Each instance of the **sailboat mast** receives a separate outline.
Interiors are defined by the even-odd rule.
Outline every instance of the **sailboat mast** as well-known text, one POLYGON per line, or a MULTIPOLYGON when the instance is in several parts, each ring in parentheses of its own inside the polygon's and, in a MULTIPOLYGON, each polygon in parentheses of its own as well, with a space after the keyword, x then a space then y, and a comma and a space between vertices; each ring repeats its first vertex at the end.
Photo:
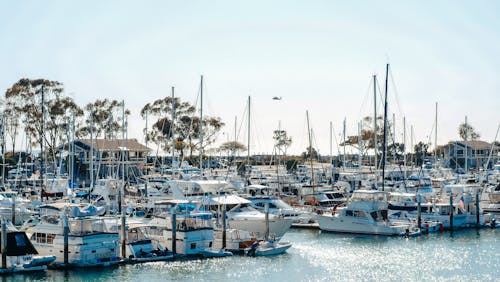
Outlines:
POLYGON ((406 142, 406 117, 403 117, 403 148, 404 166, 404 178, 406 181, 407 173, 407 159, 406 142))
MULTIPOLYGON (((90 113, 90 190, 91 192, 92 191, 94 180, 94 149, 93 130, 93 126, 94 119, 93 121, 94 110, 92 106, 90 113)), ((90 193, 89 191, 89 200, 90 198, 90 193)))
MULTIPOLYGON (((171 88, 171 126, 170 126, 172 142, 172 149, 171 156, 172 158, 171 163, 171 167, 173 171, 174 167, 175 149, 175 96, 174 92, 175 90, 173 86, 171 88)), ((175 175, 174 173, 171 175, 175 175)))
POLYGON ((374 108, 373 130, 374 136, 374 158, 375 170, 378 169, 377 153, 378 151, 378 137, 377 118, 377 106, 376 79, 376 75, 373 75, 373 80, 374 108))
POLYGON ((330 122, 330 164, 333 164, 333 137, 332 139, 333 131, 333 125, 331 120, 330 122))
MULTIPOLYGON (((45 101, 44 87, 42 84, 41 89, 41 110, 42 114, 41 119, 41 127, 42 129, 40 135, 40 165, 41 163, 40 172, 41 186, 40 197, 40 201, 44 200, 43 199, 42 193, 44 188, 44 135, 45 129, 44 131, 45 121, 45 105, 44 107, 45 101)), ((5 175, 2 176, 5 177, 5 175)))
POLYGON ((465 116, 465 143, 464 141, 465 148, 464 153, 465 151, 464 162, 464 169, 465 173, 467 173, 468 167, 468 148, 467 144, 468 138, 468 129, 467 120, 467 116, 465 116))
POLYGON ((435 143, 434 158, 436 164, 437 162, 437 155, 438 145, 437 141, 438 127, 438 104, 436 101, 435 108, 435 143))
POLYGON ((252 97, 248 96, 248 124, 247 141, 247 163, 249 166, 250 162, 250 127, 251 109, 251 98, 252 97))
POLYGON ((343 169, 345 172, 346 160, 346 128, 346 118, 344 118, 343 127, 343 145, 344 143, 343 150, 343 169))
POLYGON ((199 125, 200 129, 200 152, 199 161, 200 169, 202 172, 203 174, 203 75, 201 76, 200 87, 200 121, 199 125))
POLYGON ((314 182, 314 177, 313 162, 312 157, 313 159, 312 152, 312 139, 310 126, 309 117, 308 111, 306 111, 307 124, 308 130, 309 148, 309 152, 311 171, 311 185, 313 193, 313 194, 315 193, 314 182))
POLYGON ((386 190, 385 189, 385 167, 386 161, 387 141, 387 104, 388 82, 388 78, 389 64, 387 64, 386 67, 385 91, 384 112, 384 123, 383 138, 384 142, 383 146, 382 165, 382 191, 386 190))

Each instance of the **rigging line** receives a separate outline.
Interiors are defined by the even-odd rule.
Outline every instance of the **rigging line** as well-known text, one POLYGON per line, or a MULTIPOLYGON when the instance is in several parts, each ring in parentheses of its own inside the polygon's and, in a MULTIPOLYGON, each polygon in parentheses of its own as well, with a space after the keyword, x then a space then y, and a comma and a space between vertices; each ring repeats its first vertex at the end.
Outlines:
POLYGON ((402 108, 399 100, 399 96, 398 92, 394 78, 394 76, 392 72, 392 68, 389 68, 389 70, 391 81, 394 91, 394 95, 396 102, 397 108, 398 106, 399 115, 402 116, 403 116, 402 112, 402 108))
POLYGON ((366 91, 366 93, 363 99, 363 101, 359 110, 358 115, 358 120, 361 119, 362 111, 364 108, 366 104, 366 102, 369 98, 368 97, 370 96, 373 83, 373 79, 368 80, 370 81, 366 91))
MULTIPOLYGON (((377 107, 377 112, 383 112, 383 110, 379 111, 379 109, 382 107, 382 109, 385 102, 385 98, 382 91, 381 92, 380 84, 378 80, 378 77, 376 77, 377 87, 379 95, 378 100, 379 101, 377 107), (381 107, 379 107, 380 105, 381 107)), ((383 115, 380 115, 380 117, 383 117, 383 115)))
MULTIPOLYGON (((239 140, 240 134, 243 129, 243 127, 247 124, 247 119, 248 103, 247 106, 245 106, 242 117, 243 117, 240 122, 240 125, 237 133, 236 140, 236 141, 239 140)), ((244 134, 242 137, 246 137, 244 134)))

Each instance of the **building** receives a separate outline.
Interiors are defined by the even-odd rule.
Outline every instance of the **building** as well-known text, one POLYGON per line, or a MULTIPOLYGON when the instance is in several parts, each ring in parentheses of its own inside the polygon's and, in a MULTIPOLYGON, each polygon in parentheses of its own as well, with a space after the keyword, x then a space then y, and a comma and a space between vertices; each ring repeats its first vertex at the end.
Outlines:
POLYGON ((127 140, 117 139, 113 140, 107 139, 98 139, 94 140, 86 139, 79 139, 63 145, 57 148, 57 154, 62 157, 63 162, 67 172, 73 170, 73 183, 85 186, 90 183, 91 167, 93 165, 94 178, 117 177, 123 177, 122 171, 125 169, 125 178, 130 181, 134 181, 136 177, 142 174, 140 169, 146 162, 147 156, 153 150, 141 144, 135 139, 125 139, 127 140), (72 152, 74 152, 73 162, 71 162, 72 152))
POLYGON ((491 168, 494 164, 500 160, 500 147, 484 141, 453 141, 442 147, 447 164, 450 168, 458 170, 479 169, 485 167, 489 158, 488 168, 491 168))

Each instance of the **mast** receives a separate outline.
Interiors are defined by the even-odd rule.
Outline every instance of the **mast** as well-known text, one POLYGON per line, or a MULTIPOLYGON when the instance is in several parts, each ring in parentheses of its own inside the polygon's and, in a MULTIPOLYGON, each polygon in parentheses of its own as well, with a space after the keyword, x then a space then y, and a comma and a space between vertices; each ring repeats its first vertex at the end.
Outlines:
POLYGON ((376 88, 376 75, 373 75, 373 79, 374 103, 374 119, 373 123, 374 123, 373 127, 374 139, 374 158, 375 170, 379 169, 378 168, 377 154, 378 148, 378 140, 377 116, 377 107, 376 88))
POLYGON ((94 179, 94 156, 93 137, 93 118, 94 110, 95 109, 91 108, 90 115, 90 161, 90 182, 89 201, 90 199, 90 191, 92 191, 94 179))
POLYGON ((121 194, 122 196, 126 195, 124 194, 125 176, 125 115, 124 100, 122 100, 122 132, 121 149, 120 147, 121 155, 122 177, 122 188, 123 190, 121 194))
POLYGON ((434 158, 436 165, 437 163, 437 155, 438 145, 437 141, 438 127, 438 104, 436 101, 435 108, 435 143, 434 158))
POLYGON ((201 75, 200 88, 200 125, 199 123, 200 131, 200 152, 199 161, 200 169, 203 175, 203 75, 201 75))
POLYGON ((389 64, 387 64, 386 67, 385 91, 384 108, 384 123, 383 138, 384 142, 383 146, 382 165, 382 191, 386 190, 385 189, 385 167, 386 161, 387 141, 387 109, 388 103, 387 99, 388 85, 388 78, 389 64))
POLYGON ((44 141, 45 111, 44 103, 45 103, 44 85, 42 85, 41 88, 41 110, 42 114, 41 121, 41 130, 42 128, 40 135, 40 165, 41 163, 40 171, 41 187, 40 198, 41 202, 43 199, 43 195, 42 197, 44 185, 44 141))
POLYGON ((468 162, 468 148, 467 144, 468 134, 467 120, 467 116, 465 116, 465 143, 464 141, 465 148, 464 153, 465 151, 464 161, 465 159, 464 169, 465 173, 467 173, 468 167, 467 160, 468 162))
POLYGON ((346 162, 346 130, 346 118, 344 118, 343 127, 343 142, 344 146, 343 147, 343 169, 345 172, 346 162))
POLYGON ((333 138, 332 139, 333 132, 333 125, 331 120, 330 122, 330 164, 333 164, 333 140, 332 142, 333 138))
POLYGON ((403 117, 403 146, 404 168, 404 178, 406 181, 407 173, 407 160, 406 143, 406 117, 403 117))
POLYGON ((314 183, 314 177, 313 162, 312 157, 313 159, 312 152, 312 139, 310 126, 309 117, 308 111, 306 111, 307 124, 308 130, 309 148, 310 161, 311 169, 311 180, 312 194, 316 193, 315 192, 314 183))
MULTIPOLYGON (((171 90, 171 99, 172 97, 171 104, 171 111, 172 109, 171 116, 171 123, 170 130, 171 128, 172 146, 172 150, 171 154, 172 158, 171 164, 172 172, 174 168, 173 165, 174 165, 175 151, 175 107, 174 92, 174 88, 172 85, 171 90)), ((175 174, 173 173, 172 175, 174 176, 175 174)))
POLYGON ((73 109, 72 114, 72 126, 71 135, 72 133, 71 141, 72 139, 71 146, 71 153, 70 158, 71 156, 70 167, 70 176, 71 186, 70 188, 72 189, 74 185, 74 169, 75 149, 75 144, 74 146, 75 138, 75 113, 73 109))
POLYGON ((250 116, 251 110, 251 98, 252 97, 248 96, 248 128, 247 145, 247 163, 249 166, 250 162, 250 120, 251 114, 250 116))
POLYGON ((393 162, 396 163, 396 131, 396 122, 395 113, 393 113, 393 136, 392 141, 393 146, 392 150, 393 156, 393 162))
POLYGON ((414 134, 413 125, 411 125, 410 130, 410 146, 412 148, 410 148, 412 168, 413 166, 413 160, 414 162, 413 158, 413 154, 414 146, 413 147, 414 134))
POLYGON ((362 126, 361 121, 359 121, 358 126, 358 145, 359 149, 358 156, 359 167, 361 170, 362 162, 362 126))

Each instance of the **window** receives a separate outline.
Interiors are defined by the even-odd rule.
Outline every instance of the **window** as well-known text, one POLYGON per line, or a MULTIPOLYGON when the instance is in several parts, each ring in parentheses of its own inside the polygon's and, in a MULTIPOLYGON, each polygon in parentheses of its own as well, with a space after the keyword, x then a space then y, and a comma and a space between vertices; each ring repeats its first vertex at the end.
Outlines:
POLYGON ((346 216, 353 216, 353 211, 351 210, 346 210, 346 216))
POLYGON ((26 246, 26 242, 25 239, 24 234, 20 233, 16 234, 15 233, 15 237, 16 245, 19 247, 24 247, 26 246))
POLYGON ((196 249, 196 243, 191 243, 190 248, 191 250, 196 249))
POLYGON ((47 233, 49 234, 43 233, 34 233, 31 239, 33 240, 37 243, 49 244, 53 244, 53 242, 56 236, 56 234, 47 233))

